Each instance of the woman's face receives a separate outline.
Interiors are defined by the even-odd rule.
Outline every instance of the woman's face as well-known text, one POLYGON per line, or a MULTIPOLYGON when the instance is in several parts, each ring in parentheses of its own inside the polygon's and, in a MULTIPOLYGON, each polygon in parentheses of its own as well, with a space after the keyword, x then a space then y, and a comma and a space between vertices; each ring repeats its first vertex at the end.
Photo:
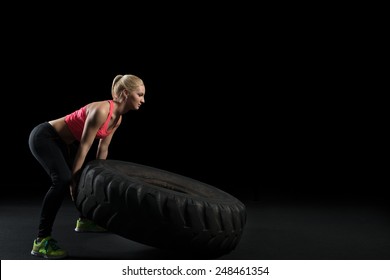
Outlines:
POLYGON ((143 103, 145 103, 145 88, 142 84, 142 86, 140 86, 136 89, 131 92, 127 95, 127 106, 128 106, 130 110, 138 110, 143 103))

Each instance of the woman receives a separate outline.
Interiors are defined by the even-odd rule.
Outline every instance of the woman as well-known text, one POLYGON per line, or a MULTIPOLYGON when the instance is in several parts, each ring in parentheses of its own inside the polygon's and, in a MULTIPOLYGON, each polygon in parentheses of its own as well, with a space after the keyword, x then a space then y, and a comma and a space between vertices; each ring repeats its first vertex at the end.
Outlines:
MULTIPOLYGON (((72 200, 75 200, 77 177, 83 166, 87 155, 95 139, 99 139, 96 155, 96 159, 107 159, 108 149, 112 138, 122 121, 122 115, 131 110, 137 110, 145 101, 145 87, 143 82, 138 76, 127 74, 129 75, 118 75, 114 78, 111 91, 113 99, 93 102, 63 117, 37 125, 31 132, 29 138, 29 146, 32 153, 51 178, 51 185, 43 200, 37 237, 33 244, 32 255, 52 259, 58 259, 67 257, 67 252, 59 247, 51 235, 55 218, 69 187, 72 200), (76 145, 77 149, 74 154, 71 149, 76 145)), ((93 223, 81 217, 76 224, 76 231, 94 231, 93 223)), ((96 226, 96 231, 105 230, 96 226)))

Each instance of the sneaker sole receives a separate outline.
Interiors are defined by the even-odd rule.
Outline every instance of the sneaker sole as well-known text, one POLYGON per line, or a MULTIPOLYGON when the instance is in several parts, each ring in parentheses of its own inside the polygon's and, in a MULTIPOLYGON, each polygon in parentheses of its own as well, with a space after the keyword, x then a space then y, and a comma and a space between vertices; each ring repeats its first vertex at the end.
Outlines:
POLYGON ((105 233, 109 231, 105 230, 102 230, 98 231, 100 230, 95 231, 91 230, 83 230, 76 228, 75 227, 75 232, 82 233, 105 233))
POLYGON ((39 253, 32 251, 31 250, 31 255, 38 257, 44 258, 47 259, 62 259, 67 257, 68 256, 67 254, 63 256, 57 256, 59 257, 54 256, 50 257, 44 254, 39 253))

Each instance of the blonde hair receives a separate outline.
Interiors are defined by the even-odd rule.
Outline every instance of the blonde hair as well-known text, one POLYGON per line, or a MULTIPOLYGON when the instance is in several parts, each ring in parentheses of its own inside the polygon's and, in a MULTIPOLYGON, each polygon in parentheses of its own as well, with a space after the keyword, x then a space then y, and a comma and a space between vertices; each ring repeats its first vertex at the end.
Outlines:
POLYGON ((142 86, 144 85, 143 80, 138 77, 134 75, 128 74, 124 75, 118 75, 113 79, 112 88, 112 96, 114 100, 116 100, 120 97, 121 93, 124 90, 128 90, 126 91, 130 92, 134 91, 137 87, 142 86))

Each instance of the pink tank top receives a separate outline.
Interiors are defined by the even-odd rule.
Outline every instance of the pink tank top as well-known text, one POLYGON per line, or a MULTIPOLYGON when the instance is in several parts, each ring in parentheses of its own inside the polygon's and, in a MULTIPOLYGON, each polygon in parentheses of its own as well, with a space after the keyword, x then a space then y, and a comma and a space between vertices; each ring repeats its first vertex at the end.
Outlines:
MULTIPOLYGON (((79 109, 70 114, 66 115, 65 120, 66 123, 72 133, 77 140, 80 141, 82 136, 83 131, 86 118, 86 114, 87 104, 79 109)), ((112 130, 108 131, 108 126, 113 110, 113 100, 106 100, 110 103, 110 108, 108 116, 105 122, 99 129, 96 135, 96 138, 100 139, 104 138, 110 134, 112 130)))

